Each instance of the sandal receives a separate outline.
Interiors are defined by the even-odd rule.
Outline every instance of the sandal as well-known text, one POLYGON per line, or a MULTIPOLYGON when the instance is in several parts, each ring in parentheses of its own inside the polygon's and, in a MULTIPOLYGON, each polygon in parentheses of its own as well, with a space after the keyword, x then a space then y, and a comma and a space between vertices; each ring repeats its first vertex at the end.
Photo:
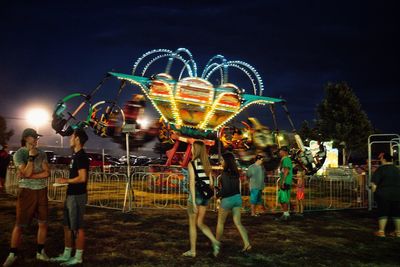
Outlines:
POLYGON ((182 256, 185 257, 190 257, 195 258, 196 257, 196 253, 191 251, 190 249, 189 251, 182 253, 182 256))
POLYGON ((390 237, 400 237, 400 231, 395 231, 388 234, 390 237))
POLYGON ((380 230, 375 232, 374 231, 374 235, 378 237, 386 237, 385 232, 380 230))
POLYGON ((252 248, 252 247, 249 243, 249 245, 242 249, 241 251, 242 253, 249 252, 252 248))
POLYGON ((212 244, 213 252, 213 256, 216 257, 217 257, 220 251, 220 245, 222 244, 218 243, 214 243, 212 244))

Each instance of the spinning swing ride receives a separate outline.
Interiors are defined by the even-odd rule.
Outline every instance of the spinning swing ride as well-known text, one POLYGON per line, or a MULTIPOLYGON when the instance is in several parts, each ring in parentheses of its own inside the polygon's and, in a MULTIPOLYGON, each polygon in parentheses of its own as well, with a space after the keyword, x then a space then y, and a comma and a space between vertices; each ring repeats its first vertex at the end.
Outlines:
POLYGON ((100 83, 89 94, 75 93, 66 96, 57 103, 53 115, 52 128, 59 134, 63 136, 71 135, 74 129, 90 127, 98 136, 116 138, 126 132, 135 140, 139 133, 146 136, 158 136, 161 142, 170 142, 173 146, 167 153, 168 159, 166 165, 172 164, 180 145, 186 144, 186 149, 180 164, 185 167, 190 159, 191 144, 197 140, 201 140, 209 147, 221 144, 219 149, 232 150, 243 161, 249 161, 258 153, 266 154, 266 169, 276 168, 279 161, 274 153, 279 147, 288 146, 292 149, 292 160, 309 173, 314 173, 324 162, 324 153, 313 155, 304 146, 300 137, 297 133, 283 99, 263 96, 264 86, 261 78, 255 68, 243 61, 228 61, 223 55, 216 55, 209 60, 200 76, 197 65, 190 51, 181 47, 175 51, 160 49, 148 51, 135 61, 131 74, 108 72, 100 83), (251 105, 259 105, 266 106, 272 114, 274 129, 261 125, 256 118, 248 118, 247 122, 241 121, 242 128, 232 126, 233 119, 251 105), (147 99, 161 117, 158 123, 153 125, 150 130, 142 129, 138 123, 144 109, 147 99), (120 81, 115 100, 104 100, 94 103, 93 99, 105 82, 111 79, 120 81), (279 104, 283 107, 293 131, 290 133, 279 130, 274 107, 279 104), (248 92, 231 82, 228 75, 231 69, 241 72, 250 84, 251 88, 248 92), (128 85, 141 89, 141 94, 134 94, 131 100, 124 105, 118 103, 122 90, 128 85), (160 64, 161 60, 167 60, 164 72, 148 75, 150 67, 160 64), (181 68, 174 68, 177 73, 173 76, 173 63, 178 62, 181 68), (218 84, 214 85, 211 78, 218 76, 218 84), (73 99, 78 101, 71 105, 73 99))

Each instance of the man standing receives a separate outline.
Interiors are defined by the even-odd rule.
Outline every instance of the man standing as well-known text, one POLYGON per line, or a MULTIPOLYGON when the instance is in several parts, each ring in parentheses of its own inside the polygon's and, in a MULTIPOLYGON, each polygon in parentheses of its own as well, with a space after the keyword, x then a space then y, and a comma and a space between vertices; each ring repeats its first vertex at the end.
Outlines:
POLYGON ((395 232, 391 234, 396 237, 400 237, 400 169, 394 165, 392 156, 387 153, 382 153, 379 157, 382 165, 375 171, 372 177, 371 184, 372 191, 375 193, 375 199, 377 203, 378 221, 379 228, 375 235, 381 237, 386 237, 385 230, 389 216, 394 221, 395 232))
POLYGON ((290 198, 291 190, 293 175, 293 165, 288 153, 289 152, 288 147, 284 146, 279 149, 279 156, 281 157, 280 170, 280 175, 278 195, 278 201, 281 205, 283 212, 283 214, 280 220, 286 220, 290 217, 289 210, 290 198))
POLYGON ((21 141, 21 148, 14 154, 14 163, 18 171, 19 183, 19 188, 16 207, 16 223, 12 232, 10 252, 3 266, 7 267, 12 265, 18 257, 18 249, 22 240, 22 228, 27 227, 36 213, 38 223, 37 246, 37 250, 36 257, 38 260, 47 261, 49 260, 44 250, 44 246, 47 234, 48 199, 47 196, 47 179, 49 175, 49 169, 46 154, 37 148, 39 135, 33 128, 28 128, 23 131, 21 141))
POLYGON ((0 145, 1 149, 0 150, 0 192, 2 192, 5 188, 5 182, 8 166, 10 161, 10 157, 7 144, 2 144, 4 145, 0 145))
POLYGON ((250 165, 246 173, 247 176, 250 180, 250 196, 251 212, 251 216, 259 216, 259 213, 257 211, 257 206, 262 206, 262 191, 264 188, 265 171, 263 165, 262 166, 263 160, 263 156, 261 155, 257 155, 256 160, 254 164, 250 165))
POLYGON ((70 138, 70 145, 74 152, 71 163, 69 179, 65 178, 56 179, 56 183, 68 184, 66 199, 64 205, 64 242, 65 246, 63 254, 51 259, 53 262, 61 262, 61 265, 68 266, 82 263, 85 238, 84 225, 85 206, 87 202, 87 184, 89 168, 89 158, 82 147, 89 138, 83 129, 76 129, 70 138), (71 257, 74 240, 75 242, 76 251, 74 257, 71 257))

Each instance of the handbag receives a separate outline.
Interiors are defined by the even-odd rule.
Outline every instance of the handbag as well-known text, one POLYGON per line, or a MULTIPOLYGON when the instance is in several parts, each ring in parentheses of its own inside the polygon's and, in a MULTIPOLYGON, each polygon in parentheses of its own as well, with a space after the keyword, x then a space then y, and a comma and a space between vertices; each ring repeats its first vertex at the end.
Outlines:
POLYGON ((197 191, 203 199, 210 199, 214 194, 214 190, 207 184, 203 181, 201 180, 197 180, 195 184, 195 186, 197 191))

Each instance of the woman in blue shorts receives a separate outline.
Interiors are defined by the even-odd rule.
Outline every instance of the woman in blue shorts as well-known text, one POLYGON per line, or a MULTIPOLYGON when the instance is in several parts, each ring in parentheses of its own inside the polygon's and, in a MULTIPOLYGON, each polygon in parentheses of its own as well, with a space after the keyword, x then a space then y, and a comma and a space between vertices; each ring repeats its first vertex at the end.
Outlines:
POLYGON ((224 226, 227 217, 230 211, 232 211, 234 223, 240 234, 243 241, 243 247, 242 252, 250 251, 251 247, 246 229, 244 227, 241 222, 241 216, 242 200, 240 192, 240 186, 239 171, 233 154, 228 152, 223 154, 221 159, 221 163, 223 167, 223 171, 220 178, 221 184, 221 189, 218 195, 221 197, 221 203, 218 216, 218 221, 216 235, 217 240, 220 240, 223 234, 224 226))

